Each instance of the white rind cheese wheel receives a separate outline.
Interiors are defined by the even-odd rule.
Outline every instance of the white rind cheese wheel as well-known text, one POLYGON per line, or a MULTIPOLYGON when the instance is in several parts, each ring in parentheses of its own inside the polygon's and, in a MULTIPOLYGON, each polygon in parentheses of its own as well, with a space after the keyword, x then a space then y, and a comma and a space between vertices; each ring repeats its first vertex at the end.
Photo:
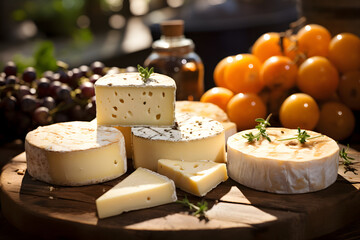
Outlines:
POLYGON ((205 117, 221 122, 228 122, 229 120, 228 116, 227 115, 221 108, 214 104, 196 101, 176 101, 175 108, 176 113, 182 113, 205 117))
POLYGON ((177 128, 137 127, 132 128, 133 163, 135 168, 142 167, 147 168, 151 170, 156 171, 159 159, 168 159, 189 161, 193 161, 206 159, 210 161, 219 162, 225 162, 225 138, 223 126, 217 121, 207 118, 192 116, 185 114, 176 114, 177 128))
MULTIPOLYGON (((254 134, 259 130, 255 129, 242 131, 230 137, 227 143, 227 160, 229 177, 243 185, 258 190, 276 193, 287 194, 291 194, 312 192, 324 189, 334 183, 337 178, 339 159, 339 148, 336 142, 327 136, 322 136, 317 138, 309 139, 303 145, 297 140, 278 141, 298 135, 298 130, 282 128, 267 128, 267 132, 271 140, 261 139, 250 144, 243 135, 251 132, 254 134)), ((320 134, 310 131, 306 132, 311 136, 321 135, 320 134)))
POLYGON ((113 126, 173 126, 175 118, 175 99, 176 85, 173 79, 165 75, 153 73, 148 80, 143 81, 139 73, 122 73, 116 74, 106 75, 95 82, 97 121, 98 125, 113 126))
POLYGON ((126 154, 124 138, 121 132, 116 129, 111 127, 97 126, 93 123, 89 122, 65 122, 37 128, 27 134, 25 141, 25 147, 27 162, 27 170, 32 177, 45 182, 58 185, 73 186, 78 186, 99 183, 119 177, 127 170, 126 154))

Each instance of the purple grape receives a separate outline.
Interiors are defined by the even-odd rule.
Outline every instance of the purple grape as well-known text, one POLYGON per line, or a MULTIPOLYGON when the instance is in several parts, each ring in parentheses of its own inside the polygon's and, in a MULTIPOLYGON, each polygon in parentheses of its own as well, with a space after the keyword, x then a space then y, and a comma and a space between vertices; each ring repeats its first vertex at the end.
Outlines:
POLYGON ((51 97, 56 98, 57 94, 57 92, 56 94, 58 87, 59 89, 62 84, 60 81, 54 80, 56 81, 51 82, 49 87, 50 89, 50 96, 53 96, 51 97))
POLYGON ((90 72, 90 68, 86 65, 82 65, 79 67, 80 73, 81 71, 81 76, 87 77, 90 72))
POLYGON ((25 82, 31 83, 32 82, 36 79, 36 72, 34 68, 32 67, 27 67, 23 73, 22 78, 25 82))
POLYGON ((15 117, 16 132, 17 136, 21 138, 25 137, 26 133, 31 130, 32 124, 32 120, 29 114, 24 113, 20 111, 17 111, 15 117))
POLYGON ((89 103, 85 106, 85 118, 84 120, 90 121, 94 119, 96 116, 96 106, 94 105, 91 102, 89 103))
POLYGON ((79 68, 73 68, 72 70, 67 73, 71 72, 72 74, 72 79, 73 81, 77 81, 83 76, 82 73, 79 68))
POLYGON ((96 96, 93 96, 91 99, 91 103, 94 105, 96 105, 96 96))
POLYGON ((39 98, 44 98, 42 97, 49 96, 51 93, 50 84, 50 80, 46 78, 41 78, 41 79, 37 81, 37 94, 39 98))
POLYGON ((46 71, 43 73, 43 77, 44 77, 50 80, 50 81, 54 81, 54 72, 52 71, 46 71))
POLYGON ((59 112, 55 114, 53 120, 54 118, 54 122, 56 123, 61 122, 65 122, 69 121, 69 118, 67 114, 60 112, 59 112))
POLYGON ((10 112, 15 110, 16 108, 17 103, 17 99, 13 96, 9 96, 5 97, 1 102, 1 105, 2 107, 5 111, 5 113, 9 111, 10 112))
POLYGON ((81 84, 79 88, 81 91, 81 97, 87 99, 91 98, 91 97, 95 96, 95 93, 94 84, 90 82, 85 82, 81 84))
POLYGON ((17 67, 15 63, 11 61, 9 61, 5 66, 3 72, 7 75, 5 76, 15 75, 16 77, 17 71, 17 67))
POLYGON ((72 121, 73 120, 84 120, 85 114, 85 112, 83 108, 79 105, 75 105, 75 106, 71 108, 70 113, 72 121))
POLYGON ((4 86, 6 83, 5 82, 5 78, 1 76, 0 77, 0 86, 4 86))
POLYGON ((31 92, 31 90, 29 86, 25 85, 20 85, 18 90, 17 91, 17 97, 18 99, 22 99, 25 95, 32 95, 31 92))
POLYGON ((5 80, 5 84, 8 85, 14 85, 18 83, 19 83, 19 79, 15 76, 13 75, 9 75, 11 76, 7 76, 5 80))
POLYGON ((69 83, 70 81, 70 79, 68 75, 64 70, 61 70, 57 72, 54 75, 54 81, 59 81, 63 83, 69 83))
POLYGON ((20 102, 22 111, 27 113, 31 113, 37 108, 39 104, 35 96, 31 95, 25 95, 21 100, 20 102))
POLYGON ((43 106, 49 109, 50 110, 54 109, 56 107, 56 103, 53 97, 48 96, 42 99, 42 106, 43 106))
POLYGON ((49 109, 43 106, 36 108, 34 112, 33 113, 33 118, 34 122, 40 125, 46 125, 50 123, 51 119, 49 113, 49 109))
POLYGON ((104 70, 105 66, 104 63, 103 63, 99 61, 96 61, 91 64, 91 69, 94 74, 103 75, 104 75, 104 70))
POLYGON ((69 102, 67 101, 71 100, 71 89, 68 85, 64 84, 63 84, 56 90, 57 100, 62 101, 69 102))
POLYGON ((117 67, 112 67, 112 68, 108 70, 106 74, 116 74, 120 73, 120 69, 117 67))
POLYGON ((94 75, 90 76, 89 81, 94 84, 100 77, 101 79, 101 76, 97 74, 92 74, 94 75))

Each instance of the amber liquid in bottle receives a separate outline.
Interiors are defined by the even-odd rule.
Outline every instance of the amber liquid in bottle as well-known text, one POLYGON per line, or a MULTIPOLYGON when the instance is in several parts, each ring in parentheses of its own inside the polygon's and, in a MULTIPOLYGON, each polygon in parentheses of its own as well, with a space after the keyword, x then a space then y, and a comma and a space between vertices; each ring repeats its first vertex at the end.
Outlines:
POLYGON ((175 80, 177 86, 176 97, 177 100, 199 100, 204 91, 204 69, 203 64, 199 56, 194 51, 194 45, 191 39, 186 39, 183 35, 183 23, 182 21, 178 24, 171 25, 167 30, 166 27, 166 23, 162 23, 162 34, 161 39, 153 43, 153 51, 145 61, 144 65, 148 67, 154 67, 154 71, 171 77, 175 80))

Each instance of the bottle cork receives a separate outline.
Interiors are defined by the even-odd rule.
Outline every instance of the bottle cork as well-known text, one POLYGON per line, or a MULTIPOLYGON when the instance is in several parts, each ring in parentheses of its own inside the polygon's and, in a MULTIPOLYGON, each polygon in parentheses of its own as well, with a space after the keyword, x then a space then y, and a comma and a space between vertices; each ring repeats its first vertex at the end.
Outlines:
POLYGON ((162 35, 163 35, 167 37, 173 37, 182 36, 184 32, 184 21, 182 20, 168 20, 170 21, 165 21, 161 23, 161 29, 162 35))

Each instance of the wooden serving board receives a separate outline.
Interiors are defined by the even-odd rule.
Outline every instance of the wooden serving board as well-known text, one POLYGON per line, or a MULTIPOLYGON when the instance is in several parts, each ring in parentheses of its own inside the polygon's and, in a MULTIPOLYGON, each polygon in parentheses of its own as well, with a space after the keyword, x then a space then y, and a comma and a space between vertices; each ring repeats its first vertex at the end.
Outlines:
MULTIPOLYGON (((24 152, 10 161, 3 169, 1 177, 1 203, 3 213, 7 220, 18 228, 27 233, 47 239, 179 239, 186 240, 203 238, 218 239, 229 239, 233 237, 237 239, 305 239, 317 237, 334 231, 357 219, 360 213, 360 176, 350 172, 344 173, 343 165, 339 165, 339 173, 337 181, 327 189, 313 193, 290 195, 273 194, 254 190, 243 186, 230 179, 223 183, 202 198, 208 202, 207 219, 200 219, 190 214, 184 206, 178 203, 172 203, 152 208, 124 213, 117 216, 104 219, 98 219, 96 212, 95 200, 101 195, 125 177, 101 184, 79 187, 63 187, 50 185, 33 179, 26 171, 26 158, 24 152)), ((348 155, 355 158, 354 168, 360 169, 360 153, 350 149, 348 155)), ((189 200, 195 204, 203 199, 188 195, 189 200)), ((177 189, 178 198, 182 199, 186 193, 177 189)))

